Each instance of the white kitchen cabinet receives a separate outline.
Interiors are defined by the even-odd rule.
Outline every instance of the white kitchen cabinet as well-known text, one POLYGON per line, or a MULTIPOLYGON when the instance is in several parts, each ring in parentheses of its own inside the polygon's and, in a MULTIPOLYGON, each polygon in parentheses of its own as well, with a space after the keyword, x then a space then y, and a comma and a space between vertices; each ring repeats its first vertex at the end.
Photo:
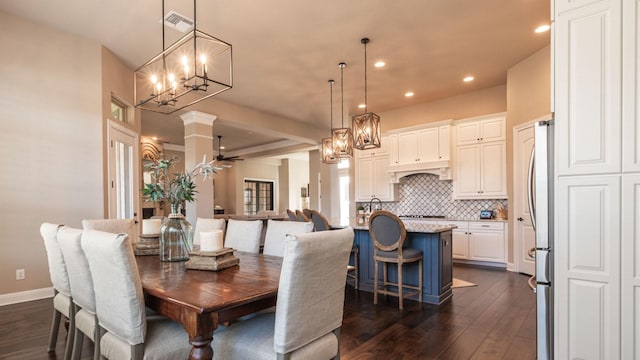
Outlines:
POLYGON ((389 165, 396 165, 399 163, 398 146, 398 134, 391 134, 386 137, 387 145, 388 143, 389 157, 389 165))
POLYGON ((638 30, 640 13, 637 0, 600 0, 584 1, 556 0, 552 2, 553 16, 553 102, 554 106, 556 189, 554 198, 556 211, 555 219, 554 278, 555 359, 640 359, 640 317, 640 282, 638 278, 638 203, 638 122, 638 30))
POLYGON ((453 235, 452 254, 454 259, 461 260, 467 260, 472 262, 493 263, 499 263, 502 267, 506 262, 507 244, 506 240, 507 236, 507 227, 506 223, 498 221, 461 221, 443 220, 438 223, 442 225, 455 225, 458 227, 452 231, 453 235))
POLYGON ((376 156, 389 155, 390 144, 387 137, 381 137, 381 148, 374 148, 365 150, 361 150, 355 149, 355 154, 357 158, 370 157, 376 156))
POLYGON ((469 222, 468 238, 469 246, 469 259, 472 260, 506 263, 505 234, 505 224, 502 222, 469 222))
POLYGON ((504 141, 467 145, 457 146, 456 152, 454 185, 454 199, 478 199, 487 198, 494 199, 507 198, 506 169, 506 145, 504 141))
POLYGON ((494 114, 475 118, 462 120, 456 123, 456 135, 457 145, 462 145, 496 141, 502 141, 506 140, 506 131, 505 114, 494 114))
POLYGON ((356 159, 355 172, 356 185, 355 190, 355 201, 363 202, 367 202, 376 197, 383 201, 395 201, 397 191, 395 185, 390 182, 389 175, 387 171, 389 164, 389 155, 381 155, 377 156, 359 157, 356 159))
POLYGON ((397 133, 397 151, 398 157, 396 162, 390 165, 404 165, 420 163, 427 163, 445 160, 449 160, 450 156, 450 125, 442 125, 416 130, 397 133))

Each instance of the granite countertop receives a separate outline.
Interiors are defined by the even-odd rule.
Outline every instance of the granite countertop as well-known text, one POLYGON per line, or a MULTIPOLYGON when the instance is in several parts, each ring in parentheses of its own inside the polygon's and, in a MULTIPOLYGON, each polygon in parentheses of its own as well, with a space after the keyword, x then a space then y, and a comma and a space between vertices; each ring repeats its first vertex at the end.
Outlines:
POLYGON ((508 219, 487 219, 471 218, 453 217, 437 218, 433 217, 435 218, 402 218, 402 220, 406 223, 408 220, 409 222, 416 221, 470 221, 491 222, 508 222, 508 219))
MULTIPOLYGON (((441 225, 429 224, 417 222, 411 222, 409 223, 405 222, 405 227, 407 232, 426 233, 439 233, 449 231, 456 228, 458 227, 454 225, 441 225)), ((368 231, 369 229, 368 224, 356 224, 355 222, 351 222, 350 225, 353 229, 358 230, 363 230, 368 231)))

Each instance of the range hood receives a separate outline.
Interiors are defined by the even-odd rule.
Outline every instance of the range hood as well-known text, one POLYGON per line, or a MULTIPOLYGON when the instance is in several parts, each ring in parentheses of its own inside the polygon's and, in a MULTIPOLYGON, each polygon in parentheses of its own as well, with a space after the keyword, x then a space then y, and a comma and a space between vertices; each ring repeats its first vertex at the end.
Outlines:
POLYGON ((450 164, 450 160, 443 160, 441 161, 427 162, 421 163, 398 165, 393 165, 388 167, 389 178, 391 183, 399 183, 401 178, 410 175, 427 173, 439 176, 439 180, 452 180, 450 164))

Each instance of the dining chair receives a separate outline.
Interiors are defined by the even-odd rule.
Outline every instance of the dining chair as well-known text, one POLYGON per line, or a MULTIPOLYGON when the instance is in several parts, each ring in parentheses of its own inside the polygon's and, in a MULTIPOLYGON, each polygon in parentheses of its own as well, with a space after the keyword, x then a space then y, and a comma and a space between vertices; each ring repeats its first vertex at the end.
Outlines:
POLYGON ((180 324, 163 317, 157 317, 149 321, 145 314, 145 307, 142 286, 134 254, 127 235, 109 233, 93 230, 86 230, 81 239, 81 245, 89 265, 95 292, 96 312, 98 318, 100 335, 100 353, 102 357, 113 360, 120 359, 187 359, 191 348, 186 331, 180 324))
POLYGON ((88 235, 81 230, 64 226, 58 231, 58 242, 66 263, 69 277, 70 288, 74 306, 73 312, 75 321, 75 329, 72 353, 72 359, 76 360, 81 358, 82 347, 85 336, 94 343, 94 350, 93 359, 98 360, 100 356, 99 348, 98 323, 96 313, 96 305, 91 274, 87 260, 81 246, 81 238, 88 235))
POLYGON ((269 219, 267 223, 263 253, 265 255, 269 255, 283 257, 285 250, 286 238, 287 234, 293 234, 308 233, 313 231, 313 223, 309 222, 278 221, 269 219))
POLYGON ((70 359, 72 354, 72 346, 75 329, 75 321, 72 315, 73 311, 73 305, 67 267, 61 250, 58 244, 57 238, 59 230, 62 225, 47 223, 43 223, 40 228, 40 232, 44 241, 48 262, 50 277, 54 290, 54 296, 53 300, 54 310, 49 339, 48 352, 55 352, 61 317, 65 316, 69 323, 65 348, 64 359, 70 359))
POLYGON ((302 208, 302 213, 308 218, 310 219, 311 217, 311 209, 305 208, 303 210, 302 208))
POLYGON ((232 248, 236 250, 258 254, 260 250, 260 241, 262 232, 263 222, 262 220, 239 220, 229 219, 227 225, 227 229, 224 242, 224 247, 232 248))
POLYGON ((329 222, 327 218, 322 215, 319 211, 310 209, 309 212, 309 217, 312 222, 313 222, 314 226, 314 231, 321 231, 330 230, 331 227, 329 222))
POLYGON ((422 303, 423 270, 423 255, 422 250, 413 248, 404 248, 403 246, 406 239, 406 229, 403 222, 394 214, 388 211, 380 210, 375 212, 370 216, 369 223, 369 233, 374 246, 374 304, 377 304, 378 298, 378 294, 390 295, 398 297, 399 301, 399 309, 403 310, 403 297, 418 295, 418 301, 422 303), (418 286, 409 285, 403 284, 403 264, 412 262, 418 262, 418 286), (393 263, 397 264, 397 283, 388 281, 387 274, 387 263, 393 263), (380 261, 383 265, 383 276, 382 289, 379 289, 379 265, 380 261), (396 292, 388 290, 388 286, 394 286, 399 290, 396 292), (404 288, 414 290, 404 294, 404 288))
POLYGON ((289 209, 286 210, 286 211, 290 221, 297 221, 297 217, 295 212, 289 209))
POLYGON ((264 313, 217 330, 214 334, 213 346, 216 359, 339 359, 339 333, 343 318, 345 278, 347 263, 354 236, 352 228, 340 230, 287 235, 286 248, 281 271, 275 313, 264 313))
POLYGON ((301 210, 296 210, 296 215, 297 221, 302 222, 308 222, 312 220, 306 216, 301 210))
POLYGON ((82 221, 83 230, 97 230, 116 234, 123 233, 128 235, 132 248, 139 241, 134 219, 86 219, 82 221))
POLYGON ((203 218, 197 217, 196 221, 194 233, 194 245, 200 245, 200 233, 204 231, 218 230, 222 230, 224 233, 226 220, 222 219, 208 218, 203 218))

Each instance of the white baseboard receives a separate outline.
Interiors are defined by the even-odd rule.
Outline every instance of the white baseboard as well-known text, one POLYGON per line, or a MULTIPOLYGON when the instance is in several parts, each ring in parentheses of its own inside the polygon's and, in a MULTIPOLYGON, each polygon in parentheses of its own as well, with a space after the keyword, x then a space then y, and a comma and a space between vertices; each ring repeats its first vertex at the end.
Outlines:
POLYGON ((53 297, 54 293, 53 287, 47 287, 49 288, 44 288, 25 291, 13 293, 3 294, 0 295, 0 306, 2 306, 24 302, 46 298, 50 298, 53 297))
POLYGON ((507 271, 515 272, 516 270, 515 268, 515 264, 513 263, 507 263, 507 271))

